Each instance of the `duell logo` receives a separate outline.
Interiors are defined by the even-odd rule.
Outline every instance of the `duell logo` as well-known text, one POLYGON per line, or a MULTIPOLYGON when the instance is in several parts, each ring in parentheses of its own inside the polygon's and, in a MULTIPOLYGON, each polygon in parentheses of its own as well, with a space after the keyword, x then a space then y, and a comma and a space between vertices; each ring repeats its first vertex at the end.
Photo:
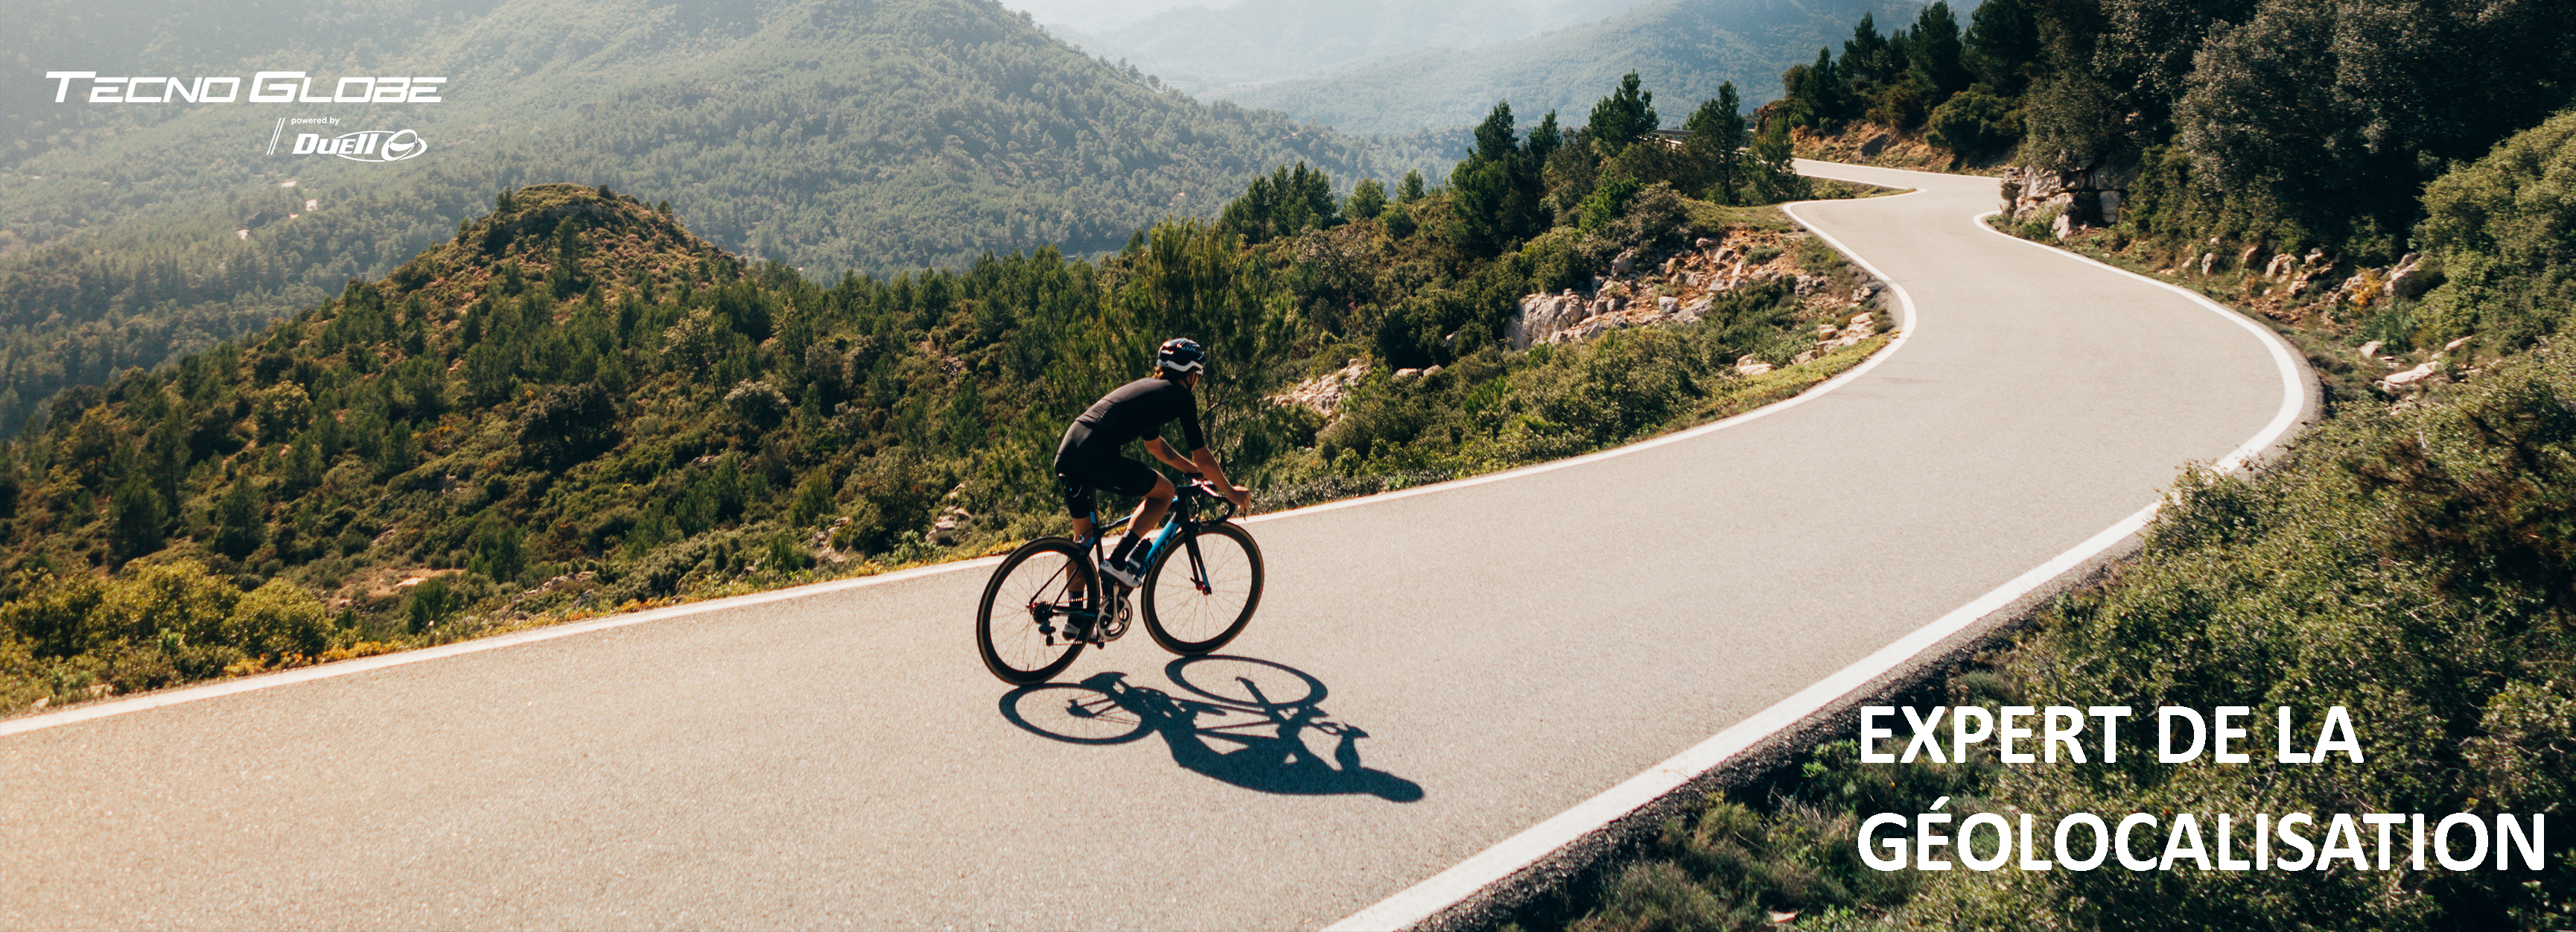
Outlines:
POLYGON ((289 155, 335 155, 345 159, 366 162, 392 162, 415 158, 426 150, 426 144, 413 129, 360 131, 327 138, 315 133, 297 133, 289 155))

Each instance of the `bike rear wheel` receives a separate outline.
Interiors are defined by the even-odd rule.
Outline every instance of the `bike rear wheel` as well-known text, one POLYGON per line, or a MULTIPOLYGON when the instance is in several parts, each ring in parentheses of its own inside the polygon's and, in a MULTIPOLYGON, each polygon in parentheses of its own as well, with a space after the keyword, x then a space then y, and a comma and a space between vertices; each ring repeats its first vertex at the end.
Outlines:
POLYGON ((1200 528, 1195 535, 1167 551, 1142 582, 1142 618, 1155 641, 1170 652, 1187 656, 1206 654, 1227 644, 1243 630, 1259 603, 1263 581, 1263 561, 1258 547, 1248 533, 1236 525, 1220 523, 1200 528))
POLYGON ((1099 591, 1088 555, 1071 540, 1041 539, 1024 545, 1007 556, 993 574, 978 605, 976 634, 979 652, 989 671, 1006 682, 1022 685, 1044 682, 1063 671, 1080 655, 1084 645, 1063 636, 1069 615, 1096 616, 1099 591))

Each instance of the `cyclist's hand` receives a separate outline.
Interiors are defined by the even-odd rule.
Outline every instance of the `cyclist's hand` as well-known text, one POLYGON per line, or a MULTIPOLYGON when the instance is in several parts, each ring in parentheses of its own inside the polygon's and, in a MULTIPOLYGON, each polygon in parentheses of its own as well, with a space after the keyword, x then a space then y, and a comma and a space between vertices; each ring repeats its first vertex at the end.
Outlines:
POLYGON ((1240 486, 1235 486, 1224 496, 1240 511, 1248 511, 1249 505, 1250 489, 1240 486))

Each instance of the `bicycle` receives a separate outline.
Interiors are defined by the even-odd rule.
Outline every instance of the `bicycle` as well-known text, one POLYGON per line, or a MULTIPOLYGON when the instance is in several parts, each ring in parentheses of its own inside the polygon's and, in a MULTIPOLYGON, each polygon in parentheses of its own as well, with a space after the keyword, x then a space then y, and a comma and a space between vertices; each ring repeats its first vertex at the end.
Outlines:
MULTIPOLYGON (((1033 540, 1009 554, 987 583, 977 609, 977 643, 984 664, 996 677, 1019 686, 1043 682, 1064 671, 1087 646, 1103 646, 1125 635, 1131 623, 1130 589, 1098 573, 1101 544, 1126 523, 1104 528, 1095 521, 1093 533, 1080 540, 1056 537, 1033 540)), ((1174 499, 1168 522, 1139 546, 1147 546, 1140 615, 1155 642, 1175 655, 1198 656, 1217 650, 1239 635, 1260 603, 1264 566, 1258 545, 1234 519, 1236 507, 1209 484, 1194 478, 1174 499), (1223 504, 1223 513, 1203 519, 1194 514, 1203 499, 1223 504)))

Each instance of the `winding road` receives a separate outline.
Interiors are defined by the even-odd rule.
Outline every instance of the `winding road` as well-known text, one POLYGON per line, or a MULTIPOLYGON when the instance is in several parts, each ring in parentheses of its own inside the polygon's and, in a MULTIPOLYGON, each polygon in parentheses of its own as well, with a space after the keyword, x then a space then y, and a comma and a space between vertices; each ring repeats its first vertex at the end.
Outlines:
POLYGON ((2131 528, 2186 463, 2223 461, 2278 439, 2299 415, 2298 375, 2273 337, 2168 288, 1990 232, 1972 219, 1996 205, 1993 180, 1807 164, 1810 173, 1920 189, 1909 196, 1801 204, 1792 212, 1899 286, 1914 310, 1903 339, 1870 366, 1794 403, 1609 454, 1256 520, 1270 581, 1259 618, 1223 657, 1176 663, 1139 633, 1084 658, 1051 688, 1007 691, 979 667, 967 625, 989 561, 654 613, 0 722, 0 928, 1290 928, 1396 920, 1473 878, 1452 867, 1509 862, 1533 825, 1561 824, 1731 728, 1742 734, 1926 631, 2131 528))

